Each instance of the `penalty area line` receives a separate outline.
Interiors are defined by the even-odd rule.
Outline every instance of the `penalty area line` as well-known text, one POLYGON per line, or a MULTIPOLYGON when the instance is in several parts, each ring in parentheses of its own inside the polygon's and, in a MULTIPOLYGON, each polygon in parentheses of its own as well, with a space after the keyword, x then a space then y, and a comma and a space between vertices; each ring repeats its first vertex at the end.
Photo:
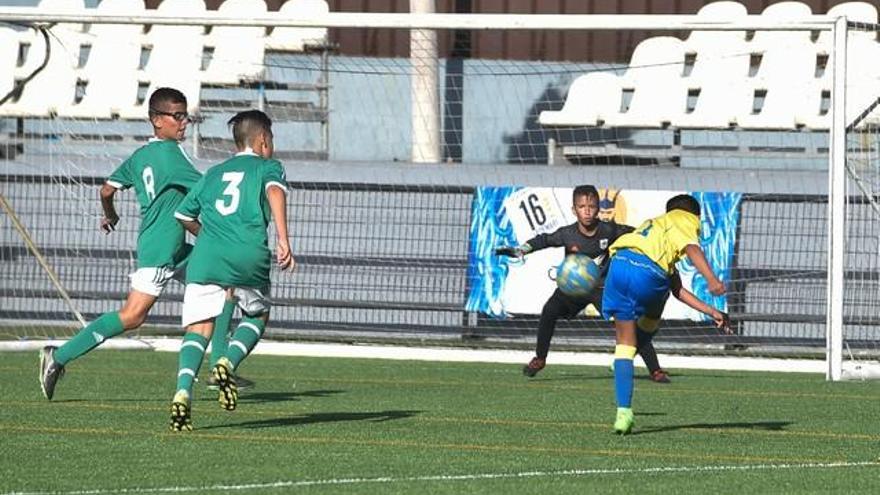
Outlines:
POLYGON ((568 476, 573 477, 608 475, 700 473, 748 471, 851 468, 866 467, 880 467, 880 460, 875 461, 819 463, 766 464, 703 466, 677 466, 625 469, 583 469, 544 471, 530 471, 507 473, 489 473, 437 475, 398 477, 346 478, 305 480, 295 480, 242 484, 220 484, 197 486, 180 486, 95 489, 60 491, 5 492, 1 495, 93 495, 204 492, 235 491, 303 487, 329 485, 349 485, 379 483, 409 483, 447 481, 464 481, 568 476))

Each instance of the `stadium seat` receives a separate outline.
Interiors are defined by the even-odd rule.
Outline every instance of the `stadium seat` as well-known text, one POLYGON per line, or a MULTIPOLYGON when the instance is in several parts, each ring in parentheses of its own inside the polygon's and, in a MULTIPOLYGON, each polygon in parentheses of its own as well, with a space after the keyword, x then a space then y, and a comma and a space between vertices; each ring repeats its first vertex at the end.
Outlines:
POLYGON ((644 39, 635 49, 629 66, 621 82, 624 91, 632 89, 632 97, 628 107, 620 112, 609 116, 605 122, 608 126, 647 128, 662 128, 685 112, 687 101, 687 89, 682 80, 685 57, 684 44, 677 38, 665 36, 644 39))
POLYGON ((829 129, 831 123, 830 102, 830 77, 823 77, 820 79, 815 79, 809 82, 805 99, 795 110, 795 117, 797 125, 802 126, 810 130, 825 130, 829 129))
POLYGON ((13 89, 15 81, 15 67, 18 59, 19 39, 19 32, 4 24, 0 24, 0 100, 4 97, 13 89))
MULTIPOLYGON (((691 112, 679 114, 672 122, 673 126, 683 128, 701 128, 722 129, 730 127, 739 111, 751 105, 751 96, 745 85, 749 70, 750 54, 744 31, 693 31, 684 42, 686 54, 694 59, 690 72, 682 79, 689 93, 693 93, 696 98, 691 112)), ((729 21, 747 16, 746 7, 737 2, 727 1, 720 1, 707 4, 696 14, 704 21, 729 21)))
MULTIPOLYGON (((758 31, 751 42, 753 53, 761 55, 761 60, 756 74, 747 86, 756 100, 754 104, 742 109, 736 118, 737 125, 742 128, 775 130, 786 129, 793 129, 797 127, 796 111, 809 97, 816 71, 817 47, 813 42, 809 31, 758 31), (758 98, 763 99, 763 104, 757 105, 758 98)), ((782 2, 768 6, 761 15, 781 22, 802 20, 812 15, 810 7, 800 2, 782 2)))
MULTIPOLYGON (((692 69, 687 77, 696 80, 711 80, 721 76, 738 79, 748 75, 749 57, 749 48, 746 41, 746 33, 742 31, 693 31, 684 42, 686 53, 693 55, 695 58, 692 69)), ((738 2, 726 1, 721 1, 707 4, 697 14, 701 21, 733 21, 746 16, 747 12, 744 6, 738 2)))
MULTIPOLYGON (((206 44, 213 47, 214 51, 210 62, 202 74, 202 82, 206 84, 229 85, 236 85, 242 80, 259 80, 264 73, 265 27, 232 27, 216 26, 206 40, 206 44)), ((265 14, 267 9, 264 0, 226 0, 219 8, 219 13, 246 18, 250 16, 265 14)))
POLYGON ((557 111, 542 111, 539 116, 539 123, 546 126, 596 126, 606 119, 615 114, 619 113, 622 95, 620 77, 611 72, 596 71, 580 76, 569 87, 568 93, 562 109, 557 111))
MULTIPOLYGON (((878 20, 878 12, 877 7, 867 2, 853 1, 855 2, 847 2, 835 5, 829 9, 826 15, 833 17, 838 17, 845 16, 848 20, 852 21, 876 24, 878 20)), ((865 32, 861 36, 872 38, 876 37, 869 32, 865 32)), ((822 32, 819 36, 830 36, 830 32, 822 32)))
MULTIPOLYGON (((273 30, 267 40, 267 48, 272 50, 296 52, 301 52, 309 45, 322 45, 327 43, 327 28, 304 28, 278 27, 273 30)), ((287 0, 279 10, 281 17, 294 19, 304 15, 317 15, 329 13, 329 6, 325 0, 287 0)))
MULTIPOLYGON (((876 32, 870 31, 850 30, 847 50, 849 54, 848 66, 847 103, 846 119, 848 123, 853 121, 877 99, 877 89, 880 85, 880 67, 876 62, 880 57, 880 42, 876 41, 876 32)), ((827 14, 832 17, 844 16, 850 21, 874 24, 878 23, 878 10, 871 4, 864 2, 847 2, 832 7, 827 14)), ((828 68, 822 78, 822 90, 831 92, 832 45, 831 32, 822 31, 817 41, 820 53, 829 57, 828 68)), ((880 120, 880 110, 875 110, 866 120, 876 125, 880 120)), ((828 128, 830 124, 829 119, 822 128, 828 128)))
MULTIPOLYGON (((154 25, 147 35, 147 42, 152 48, 145 68, 139 74, 139 79, 148 85, 146 93, 140 96, 144 100, 122 108, 119 113, 120 117, 128 119, 143 119, 147 117, 149 96, 155 89, 165 86, 175 87, 187 96, 190 113, 196 113, 200 102, 202 52, 204 45, 204 26, 188 26, 154 25)), ((165 0, 159 5, 158 12, 183 17, 195 17, 204 16, 206 8, 203 0, 165 0)))
MULTIPOLYGON (((0 116, 47 116, 74 101, 76 88, 76 72, 79 62, 82 39, 82 25, 61 23, 51 27, 49 39, 49 58, 44 68, 26 84, 20 98, 16 102, 9 101, 0 107, 0 116)), ((46 44, 42 35, 38 33, 28 38, 31 44, 25 64, 15 71, 15 78, 24 78, 41 66, 45 57, 46 44)), ((58 12, 81 13, 86 9, 82 0, 42 0, 37 8, 58 12)))
MULTIPOLYGON (((109 119, 123 108, 136 104, 138 87, 137 71, 141 54, 143 25, 134 24, 94 24, 83 40, 92 45, 89 58, 79 77, 87 83, 82 101, 59 108, 58 116, 67 117, 109 119)), ((104 0, 97 7, 96 13, 136 16, 143 14, 145 8, 143 0, 104 0)))

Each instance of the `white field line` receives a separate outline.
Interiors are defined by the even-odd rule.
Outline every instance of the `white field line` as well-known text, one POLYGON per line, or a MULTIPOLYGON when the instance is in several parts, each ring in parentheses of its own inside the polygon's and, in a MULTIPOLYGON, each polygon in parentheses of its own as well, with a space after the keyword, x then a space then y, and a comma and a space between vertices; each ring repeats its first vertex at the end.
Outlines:
POLYGON ((319 486, 373 484, 414 483, 534 478, 567 476, 572 477, 628 475, 636 474, 651 475, 725 472, 833 469, 840 468, 880 467, 880 460, 875 461, 824 463, 775 464, 733 465, 701 466, 676 466, 630 469, 586 469, 547 471, 531 471, 508 473, 487 473, 448 475, 434 475, 403 477, 345 478, 330 479, 294 480, 230 485, 222 484, 195 486, 179 486, 124 488, 60 491, 20 492, 7 492, 2 495, 88 495, 204 492, 238 491, 319 486))
MULTIPOLYGON (((455 362, 474 362, 526 364, 533 355, 533 351, 511 350, 392 346, 260 341, 253 354, 318 357, 365 358, 400 360, 455 362)), ((660 354, 659 359, 665 368, 680 369, 696 369, 825 373, 826 366, 823 360, 697 356, 684 356, 660 354)), ((610 349, 608 353, 592 352, 552 352, 549 362, 553 364, 566 365, 610 366, 613 360, 613 354, 610 349)), ((158 351, 178 351, 181 339, 144 339, 158 351)), ((637 357, 636 365, 645 366, 637 357)))
MULTIPOLYGON (((260 341, 253 354, 291 356, 357 358, 451 362, 475 362, 525 364, 533 355, 532 351, 510 350, 394 346, 373 344, 364 345, 260 341)), ((664 368, 685 369, 784 372, 825 373, 826 366, 824 360, 759 358, 712 356, 682 356, 671 354, 660 354, 659 358, 664 368)), ((181 338, 158 338, 132 339, 120 338, 107 340, 99 349, 154 349, 158 351, 176 352, 180 349, 181 338)), ((609 353, 589 352, 553 352, 549 363, 562 365, 610 366, 614 356, 609 349, 609 353)), ((20 351, 37 350, 46 345, 62 345, 64 340, 0 342, 0 351, 20 351)), ((637 357, 635 365, 644 367, 641 359, 637 357)))
MULTIPOLYGON (((13 351, 13 352, 24 351, 37 351, 48 345, 59 346, 67 342, 67 340, 53 339, 48 340, 32 340, 10 341, 0 341, 0 352, 13 351)), ((142 339, 124 338, 113 338, 104 341, 98 349, 127 350, 148 350, 152 349, 151 345, 142 339)))

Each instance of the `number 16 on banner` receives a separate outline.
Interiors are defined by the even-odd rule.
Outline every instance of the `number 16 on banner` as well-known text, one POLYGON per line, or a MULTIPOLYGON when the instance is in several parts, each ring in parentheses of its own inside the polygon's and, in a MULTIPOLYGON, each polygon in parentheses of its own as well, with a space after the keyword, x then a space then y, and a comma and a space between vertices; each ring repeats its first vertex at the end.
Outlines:
POLYGON ((514 230, 518 242, 523 243, 538 234, 549 233, 554 231, 560 227, 574 221, 574 218, 570 211, 570 207, 564 208, 567 203, 559 201, 567 199, 570 204, 571 188, 539 188, 527 187, 519 190, 507 197, 504 202, 504 207, 514 230))

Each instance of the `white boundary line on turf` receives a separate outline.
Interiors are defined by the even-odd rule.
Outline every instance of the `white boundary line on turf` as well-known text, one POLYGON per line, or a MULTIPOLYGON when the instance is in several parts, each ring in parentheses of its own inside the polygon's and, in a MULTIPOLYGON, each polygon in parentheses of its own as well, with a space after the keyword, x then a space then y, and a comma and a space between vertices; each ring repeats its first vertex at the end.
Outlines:
POLYGON ((604 475, 701 473, 748 471, 849 468, 864 467, 880 467, 880 460, 876 461, 823 463, 729 465, 707 466, 678 466, 632 469, 585 469, 550 471, 531 471, 511 473, 486 473, 451 475, 435 475, 399 477, 349 478, 285 481, 230 485, 220 484, 201 486, 177 486, 146 488, 131 488, 38 492, 7 492, 2 495, 100 495, 117 493, 124 494, 165 493, 234 491, 336 485, 349 485, 379 483, 403 483, 443 481, 462 481, 529 478, 567 476, 575 477, 604 475))
MULTIPOLYGON (((67 342, 68 340, 54 339, 48 340, 32 340, 10 341, 0 341, 0 352, 36 351, 41 349, 45 346, 59 346, 67 342)), ((152 346, 147 341, 147 339, 123 338, 112 338, 104 341, 99 349, 128 350, 151 350, 152 346)))
MULTIPOLYGON (((253 354, 289 356, 357 358, 452 362, 472 362, 525 364, 533 355, 532 351, 514 350, 395 346, 374 344, 365 345, 260 341, 253 354)), ((687 369, 786 372, 825 373, 825 361, 818 359, 784 359, 716 356, 687 356, 660 354, 659 359, 665 369, 687 369)), ((106 340, 99 349, 134 350, 153 350, 178 353, 181 343, 180 338, 151 338, 133 339, 122 338, 106 340)), ((610 366, 614 356, 610 353, 553 351, 548 363, 556 365, 610 366)), ((0 341, 0 351, 36 351, 47 345, 62 345, 64 340, 33 340, 29 341, 0 341)), ((637 358, 636 365, 643 366, 641 359, 637 358)))
MULTIPOLYGON (((254 350, 253 354, 292 356, 357 358, 453 362, 475 362, 525 364, 533 355, 533 351, 457 348, 335 344, 261 341, 254 350)), ((696 356, 684 356, 660 354, 659 359, 664 368, 719 370, 825 373, 824 360, 696 356)), ((550 364, 569 365, 610 366, 613 360, 613 353, 585 352, 554 352, 549 359, 550 364)), ((180 347, 181 339, 144 339, 157 351, 177 352, 180 347)), ((643 366, 639 357, 636 364, 643 366)))

